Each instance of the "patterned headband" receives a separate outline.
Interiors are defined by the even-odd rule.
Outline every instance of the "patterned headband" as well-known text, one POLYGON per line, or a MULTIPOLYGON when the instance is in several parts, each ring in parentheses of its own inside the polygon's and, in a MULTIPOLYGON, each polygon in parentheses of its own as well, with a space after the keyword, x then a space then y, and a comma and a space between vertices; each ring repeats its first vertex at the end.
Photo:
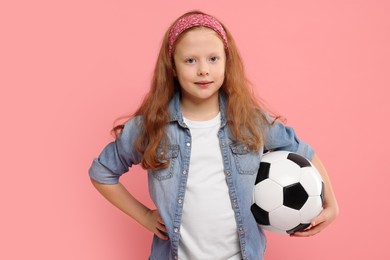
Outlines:
POLYGON ((217 32, 222 39, 224 44, 225 49, 227 49, 228 45, 226 33, 220 22, 213 17, 205 14, 193 14, 184 17, 178 20, 172 27, 169 34, 169 55, 172 59, 173 51, 173 46, 177 39, 180 35, 182 33, 186 30, 192 27, 201 26, 207 27, 217 32))

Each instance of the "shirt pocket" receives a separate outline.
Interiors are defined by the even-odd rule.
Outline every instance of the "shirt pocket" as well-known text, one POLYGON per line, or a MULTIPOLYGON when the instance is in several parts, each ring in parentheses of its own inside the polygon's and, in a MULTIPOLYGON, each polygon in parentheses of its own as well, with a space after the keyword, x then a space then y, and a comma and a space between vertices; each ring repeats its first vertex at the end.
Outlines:
POLYGON ((250 150, 247 146, 241 143, 236 142, 229 145, 232 152, 232 155, 234 159, 235 164, 239 173, 241 174, 252 175, 256 173, 257 173, 259 167, 260 161, 260 155, 258 152, 254 152, 250 150))
POLYGON ((157 150, 157 156, 160 162, 169 162, 169 165, 165 168, 161 168, 155 169, 151 171, 154 178, 155 178, 160 181, 168 179, 172 177, 174 171, 174 167, 177 162, 177 158, 179 153, 179 146, 177 145, 168 145, 168 147, 164 148, 160 146, 157 150))

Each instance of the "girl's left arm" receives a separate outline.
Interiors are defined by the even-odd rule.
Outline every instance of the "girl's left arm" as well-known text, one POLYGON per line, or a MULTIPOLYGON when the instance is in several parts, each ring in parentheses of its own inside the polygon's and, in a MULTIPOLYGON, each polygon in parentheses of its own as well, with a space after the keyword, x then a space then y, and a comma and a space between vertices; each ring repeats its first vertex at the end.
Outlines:
POLYGON ((333 221, 336 219, 339 213, 339 209, 337 201, 333 191, 331 183, 329 177, 325 168, 318 156, 315 153, 311 161, 316 168, 319 172, 323 180, 325 189, 324 194, 325 195, 323 209, 321 213, 315 218, 313 219, 309 228, 304 231, 294 233, 290 236, 301 237, 305 237, 314 235, 320 232, 325 228, 333 221))

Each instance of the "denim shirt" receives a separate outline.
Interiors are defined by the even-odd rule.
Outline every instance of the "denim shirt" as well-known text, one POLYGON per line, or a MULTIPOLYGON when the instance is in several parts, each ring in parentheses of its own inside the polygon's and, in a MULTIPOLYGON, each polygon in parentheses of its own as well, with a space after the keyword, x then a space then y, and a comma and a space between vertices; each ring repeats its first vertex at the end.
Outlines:
MULTIPOLYGON (((167 149, 159 148, 157 152, 161 159, 169 161, 169 166, 163 169, 147 170, 148 178, 149 193, 159 212, 166 226, 169 240, 163 240, 154 235, 152 244, 150 260, 169 260, 178 259, 178 250, 180 238, 180 230, 184 199, 191 155, 191 136, 189 128, 184 124, 180 104, 180 99, 177 93, 169 103, 170 121, 166 128, 166 132, 170 143, 167 149)), ((253 200, 253 189, 263 150, 252 152, 244 145, 234 140, 228 129, 226 117, 226 101, 221 94, 219 100, 221 118, 221 125, 218 135, 224 170, 232 207, 237 225, 237 230, 239 237, 242 259, 255 260, 263 259, 266 243, 264 232, 257 224, 250 210, 253 200)), ((90 177, 98 182, 106 184, 116 184, 123 173, 127 172, 132 165, 140 163, 142 156, 136 149, 135 143, 139 135, 143 117, 138 116, 127 122, 119 138, 105 147, 98 158, 94 159, 89 170, 90 177)), ((278 122, 276 122, 265 130, 266 141, 265 150, 285 150, 298 153, 310 160, 315 152, 311 147, 298 139, 293 129, 278 122)))

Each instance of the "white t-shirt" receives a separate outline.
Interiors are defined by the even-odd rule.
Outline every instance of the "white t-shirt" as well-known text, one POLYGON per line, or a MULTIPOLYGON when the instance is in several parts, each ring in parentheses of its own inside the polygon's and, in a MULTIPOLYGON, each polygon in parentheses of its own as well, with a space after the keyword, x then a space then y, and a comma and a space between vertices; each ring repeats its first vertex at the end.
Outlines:
POLYGON ((237 227, 229 195, 226 181, 223 169, 223 160, 219 144, 218 133, 221 124, 220 113, 214 119, 206 121, 191 121, 185 118, 184 121, 190 129, 192 141, 191 150, 191 155, 187 186, 184 200, 181 226, 180 230, 179 257, 180 260, 239 260, 241 257, 237 227))

